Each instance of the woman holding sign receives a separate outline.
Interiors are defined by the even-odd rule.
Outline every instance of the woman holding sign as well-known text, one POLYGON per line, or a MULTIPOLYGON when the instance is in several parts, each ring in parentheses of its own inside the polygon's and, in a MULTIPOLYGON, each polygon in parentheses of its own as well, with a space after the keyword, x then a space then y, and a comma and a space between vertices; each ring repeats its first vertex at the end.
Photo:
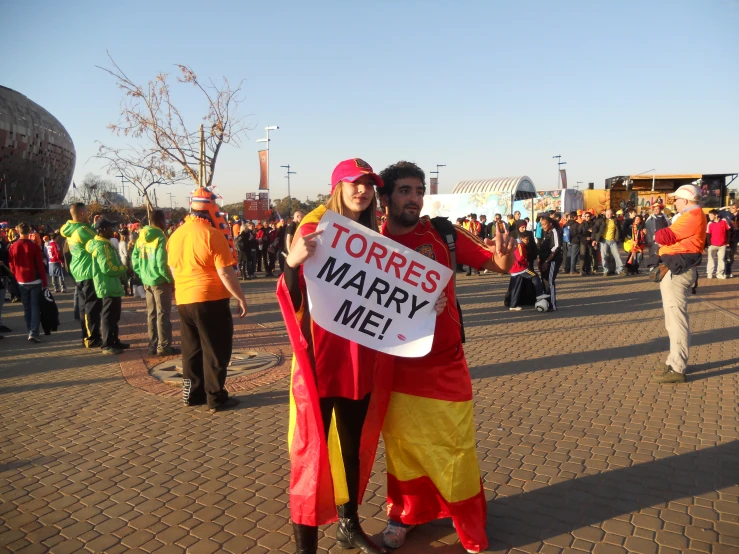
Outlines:
POLYGON ((373 543, 360 528, 358 506, 366 487, 374 460, 388 395, 373 394, 377 382, 389 378, 376 370, 378 353, 325 330, 311 320, 301 265, 314 254, 316 247, 316 228, 326 210, 332 210, 377 232, 375 187, 383 187, 382 179, 362 159, 350 159, 340 163, 333 172, 331 196, 325 207, 321 206, 304 217, 287 255, 285 272, 278 282, 277 295, 294 352, 291 382, 289 444, 291 463, 290 507, 298 553, 313 553, 317 552, 318 526, 335 521, 338 513, 337 544, 343 548, 358 548, 362 553, 371 554, 388 552, 373 543))

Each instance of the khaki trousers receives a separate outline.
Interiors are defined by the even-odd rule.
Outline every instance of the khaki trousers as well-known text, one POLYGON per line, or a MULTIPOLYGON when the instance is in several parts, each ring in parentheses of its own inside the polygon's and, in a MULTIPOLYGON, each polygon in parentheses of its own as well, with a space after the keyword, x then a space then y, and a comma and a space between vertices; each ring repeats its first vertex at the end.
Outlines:
POLYGON ((165 284, 160 285, 148 286, 144 286, 146 296, 149 349, 160 351, 170 347, 172 339, 171 314, 173 295, 173 284, 165 284))
POLYGON ((680 373, 686 372, 689 353, 690 337, 689 319, 687 307, 691 288, 696 279, 696 269, 694 268, 682 274, 674 275, 669 270, 660 283, 660 288, 665 316, 665 325, 670 341, 670 351, 665 364, 671 366, 674 371, 680 373))

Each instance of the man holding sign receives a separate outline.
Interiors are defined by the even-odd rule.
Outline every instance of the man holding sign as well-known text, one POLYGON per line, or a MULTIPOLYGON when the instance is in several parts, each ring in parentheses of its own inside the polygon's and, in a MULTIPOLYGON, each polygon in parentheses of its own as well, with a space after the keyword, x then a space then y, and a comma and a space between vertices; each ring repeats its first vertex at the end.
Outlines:
MULTIPOLYGON (((475 448, 472 385, 462 345, 461 320, 455 299, 454 282, 445 284, 446 308, 436 319, 436 327, 430 352, 421 357, 395 358, 392 392, 383 427, 387 466, 389 523, 383 534, 385 547, 396 548, 402 545, 410 527, 440 518, 451 517, 465 549, 469 552, 481 552, 487 548, 486 523, 486 503, 475 448)), ((378 191, 387 219, 382 234, 448 268, 453 268, 450 246, 428 218, 420 218, 426 188, 424 172, 413 163, 400 161, 380 173, 384 186, 378 191)), ((486 239, 485 243, 461 227, 456 227, 456 263, 506 274, 513 263, 514 240, 499 229, 494 240, 486 239)))

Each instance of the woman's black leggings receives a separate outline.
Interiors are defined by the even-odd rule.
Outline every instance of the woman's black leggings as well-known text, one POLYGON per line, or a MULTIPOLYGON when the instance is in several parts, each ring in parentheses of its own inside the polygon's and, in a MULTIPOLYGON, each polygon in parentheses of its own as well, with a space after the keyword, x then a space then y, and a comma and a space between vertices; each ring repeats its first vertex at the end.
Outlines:
POLYGON ((360 468, 359 459, 360 444, 363 426, 367 414, 370 398, 370 393, 360 400, 355 400, 339 397, 332 397, 320 398, 320 406, 324 428, 325 436, 328 437, 332 415, 335 410, 336 424, 340 442, 349 496, 349 503, 353 506, 358 505, 359 472, 360 468))

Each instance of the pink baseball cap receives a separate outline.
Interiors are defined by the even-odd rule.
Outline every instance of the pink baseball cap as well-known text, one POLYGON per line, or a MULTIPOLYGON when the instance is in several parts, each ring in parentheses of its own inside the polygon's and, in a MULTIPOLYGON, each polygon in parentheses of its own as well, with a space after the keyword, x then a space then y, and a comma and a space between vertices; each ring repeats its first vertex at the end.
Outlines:
POLYGON ((353 182, 365 175, 370 175, 376 187, 380 188, 384 185, 382 179, 376 174, 368 163, 361 159, 357 158, 353 158, 339 163, 333 171, 331 181, 331 191, 333 192, 338 183, 342 181, 353 182))

